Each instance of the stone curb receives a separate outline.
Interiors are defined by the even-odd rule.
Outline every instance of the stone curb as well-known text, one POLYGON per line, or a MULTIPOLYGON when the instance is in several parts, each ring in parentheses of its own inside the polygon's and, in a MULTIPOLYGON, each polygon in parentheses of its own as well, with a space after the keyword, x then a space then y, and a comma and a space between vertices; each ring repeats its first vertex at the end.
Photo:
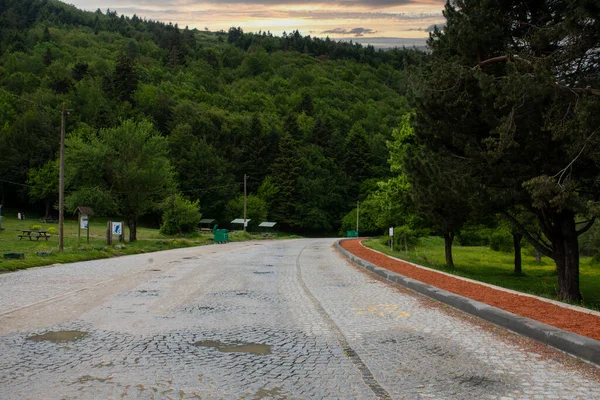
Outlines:
POLYGON ((379 275, 389 281, 396 283, 462 311, 483 319, 501 327, 530 338, 594 364, 600 365, 600 342, 587 337, 563 330, 525 317, 519 316, 509 312, 435 287, 390 271, 362 259, 349 252, 340 245, 343 239, 336 242, 336 248, 345 256, 360 266, 379 275))

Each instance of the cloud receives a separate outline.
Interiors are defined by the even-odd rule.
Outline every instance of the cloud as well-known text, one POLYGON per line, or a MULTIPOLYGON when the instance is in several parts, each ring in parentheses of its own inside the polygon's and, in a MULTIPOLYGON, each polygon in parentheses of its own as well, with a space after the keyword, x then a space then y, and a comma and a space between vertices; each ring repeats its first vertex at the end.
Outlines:
MULTIPOLYGON (((193 6, 198 6, 210 4, 235 4, 255 6, 277 6, 300 5, 321 5, 325 4, 336 7, 386 8, 389 8, 408 5, 434 5, 442 8, 445 3, 445 0, 339 0, 331 2, 326 2, 322 0, 139 0, 134 3, 138 6, 158 6, 162 7, 193 6)), ((90 0, 80 0, 79 3, 95 3, 90 0)), ((113 3, 119 3, 127 4, 127 1, 123 1, 113 0, 113 3)))
POLYGON ((367 28, 362 28, 358 27, 360 28, 354 28, 349 30, 347 29, 342 28, 338 28, 327 30, 322 32, 322 34, 347 35, 353 35, 356 37, 363 37, 364 35, 368 35, 377 33, 377 32, 371 29, 367 28))
MULTIPOLYGON (((107 8, 122 14, 160 21, 177 23, 181 26, 196 27, 202 29, 207 26, 210 30, 226 30, 232 26, 239 26, 248 32, 264 31, 268 30, 279 35, 284 31, 298 30, 324 36, 337 36, 341 38, 373 38, 375 33, 383 37, 398 37, 413 38, 427 36, 428 29, 433 29, 433 24, 440 26, 445 20, 442 13, 445 0, 331 0, 327 3, 323 0, 106 0, 101 7, 103 11, 107 8)), ((67 0, 76 6, 93 11, 98 8, 98 0, 67 0)))
POLYGON ((299 11, 295 10, 291 10, 286 14, 291 17, 302 18, 307 18, 315 20, 321 20, 342 19, 346 20, 351 19, 384 19, 400 21, 410 21, 421 20, 431 18, 437 20, 442 16, 441 10, 435 13, 429 12, 412 13, 398 12, 356 12, 336 10, 299 11))

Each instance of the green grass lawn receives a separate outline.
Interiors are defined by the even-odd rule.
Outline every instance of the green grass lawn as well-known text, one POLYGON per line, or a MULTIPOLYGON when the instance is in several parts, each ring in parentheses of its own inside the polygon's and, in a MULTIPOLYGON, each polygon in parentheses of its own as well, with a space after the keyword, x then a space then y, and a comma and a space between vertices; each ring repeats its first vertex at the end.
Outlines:
MULTIPOLYGON (((18 220, 11 214, 8 218, 5 214, 2 223, 4 230, 0 232, 0 272, 11 271, 33 267, 61 263, 65 263, 104 258, 130 254, 136 254, 184 247, 197 246, 212 243, 213 233, 200 234, 196 233, 182 237, 178 236, 167 236, 160 234, 157 229, 138 227, 138 241, 131 243, 120 243, 114 237, 112 246, 106 246, 106 236, 107 218, 91 218, 90 223, 90 242, 86 243, 86 233, 82 230, 80 240, 78 236, 78 224, 76 220, 65 220, 64 250, 61 254, 58 250, 58 223, 44 223, 35 218, 23 220, 18 220), (29 229, 34 225, 41 225, 42 230, 53 231, 49 240, 31 241, 26 238, 20 241, 18 237, 22 229, 29 229), (3 258, 4 253, 24 253, 25 259, 16 260, 3 258), (36 255, 39 252, 51 252, 46 256, 36 255)), ((230 241, 260 239, 261 236, 248 234, 241 232, 230 232, 230 241)), ((129 231, 125 230, 127 240, 129 231)))
MULTIPOLYGON (((556 299, 557 277, 554 261, 544 256, 540 264, 536 263, 534 256, 528 255, 526 250, 523 250, 523 276, 514 276, 514 255, 510 253, 497 252, 485 247, 475 246, 471 247, 453 246, 453 257, 456 269, 449 269, 445 264, 444 241, 439 237, 428 237, 420 239, 419 243, 414 250, 390 252, 389 245, 384 244, 382 239, 371 239, 365 242, 366 246, 404 260, 460 276, 535 295, 556 299)), ((583 306, 594 309, 600 309, 600 265, 593 263, 591 257, 581 257, 580 262, 580 289, 584 298, 583 306)))

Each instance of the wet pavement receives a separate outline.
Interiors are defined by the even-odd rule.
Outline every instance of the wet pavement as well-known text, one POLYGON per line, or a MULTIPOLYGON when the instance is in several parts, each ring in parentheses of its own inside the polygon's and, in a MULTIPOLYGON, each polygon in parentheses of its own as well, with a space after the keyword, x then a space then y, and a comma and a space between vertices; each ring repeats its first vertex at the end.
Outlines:
POLYGON ((380 280, 351 265, 333 250, 334 239, 250 242, 185 249, 36 269, 0 275, 0 399, 154 399, 483 399, 600 399, 600 378, 599 369, 380 280))

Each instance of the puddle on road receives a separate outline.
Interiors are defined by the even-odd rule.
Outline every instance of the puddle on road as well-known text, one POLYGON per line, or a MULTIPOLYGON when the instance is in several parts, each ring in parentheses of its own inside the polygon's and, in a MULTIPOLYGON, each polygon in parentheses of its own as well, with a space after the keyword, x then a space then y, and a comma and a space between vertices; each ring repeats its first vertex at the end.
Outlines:
POLYGON ((44 334, 32 336, 27 338, 27 340, 36 341, 47 341, 55 343, 63 343, 70 342, 85 338, 90 333, 78 331, 58 331, 56 332, 49 332, 44 334))
POLYGON ((152 296, 157 296, 159 295, 159 291, 157 290, 139 290, 135 292, 143 295, 152 296))
POLYGON ((202 347, 215 348, 221 352, 228 353, 246 353, 258 355, 264 355, 271 354, 271 345, 248 343, 236 343, 227 345, 218 341, 208 340, 206 341, 200 341, 193 344, 197 347, 202 347))
POLYGON ((280 387, 275 387, 274 389, 268 390, 264 388, 259 389, 254 395, 253 400, 274 399, 279 399, 283 400, 288 398, 287 395, 282 392, 282 388, 280 387))

